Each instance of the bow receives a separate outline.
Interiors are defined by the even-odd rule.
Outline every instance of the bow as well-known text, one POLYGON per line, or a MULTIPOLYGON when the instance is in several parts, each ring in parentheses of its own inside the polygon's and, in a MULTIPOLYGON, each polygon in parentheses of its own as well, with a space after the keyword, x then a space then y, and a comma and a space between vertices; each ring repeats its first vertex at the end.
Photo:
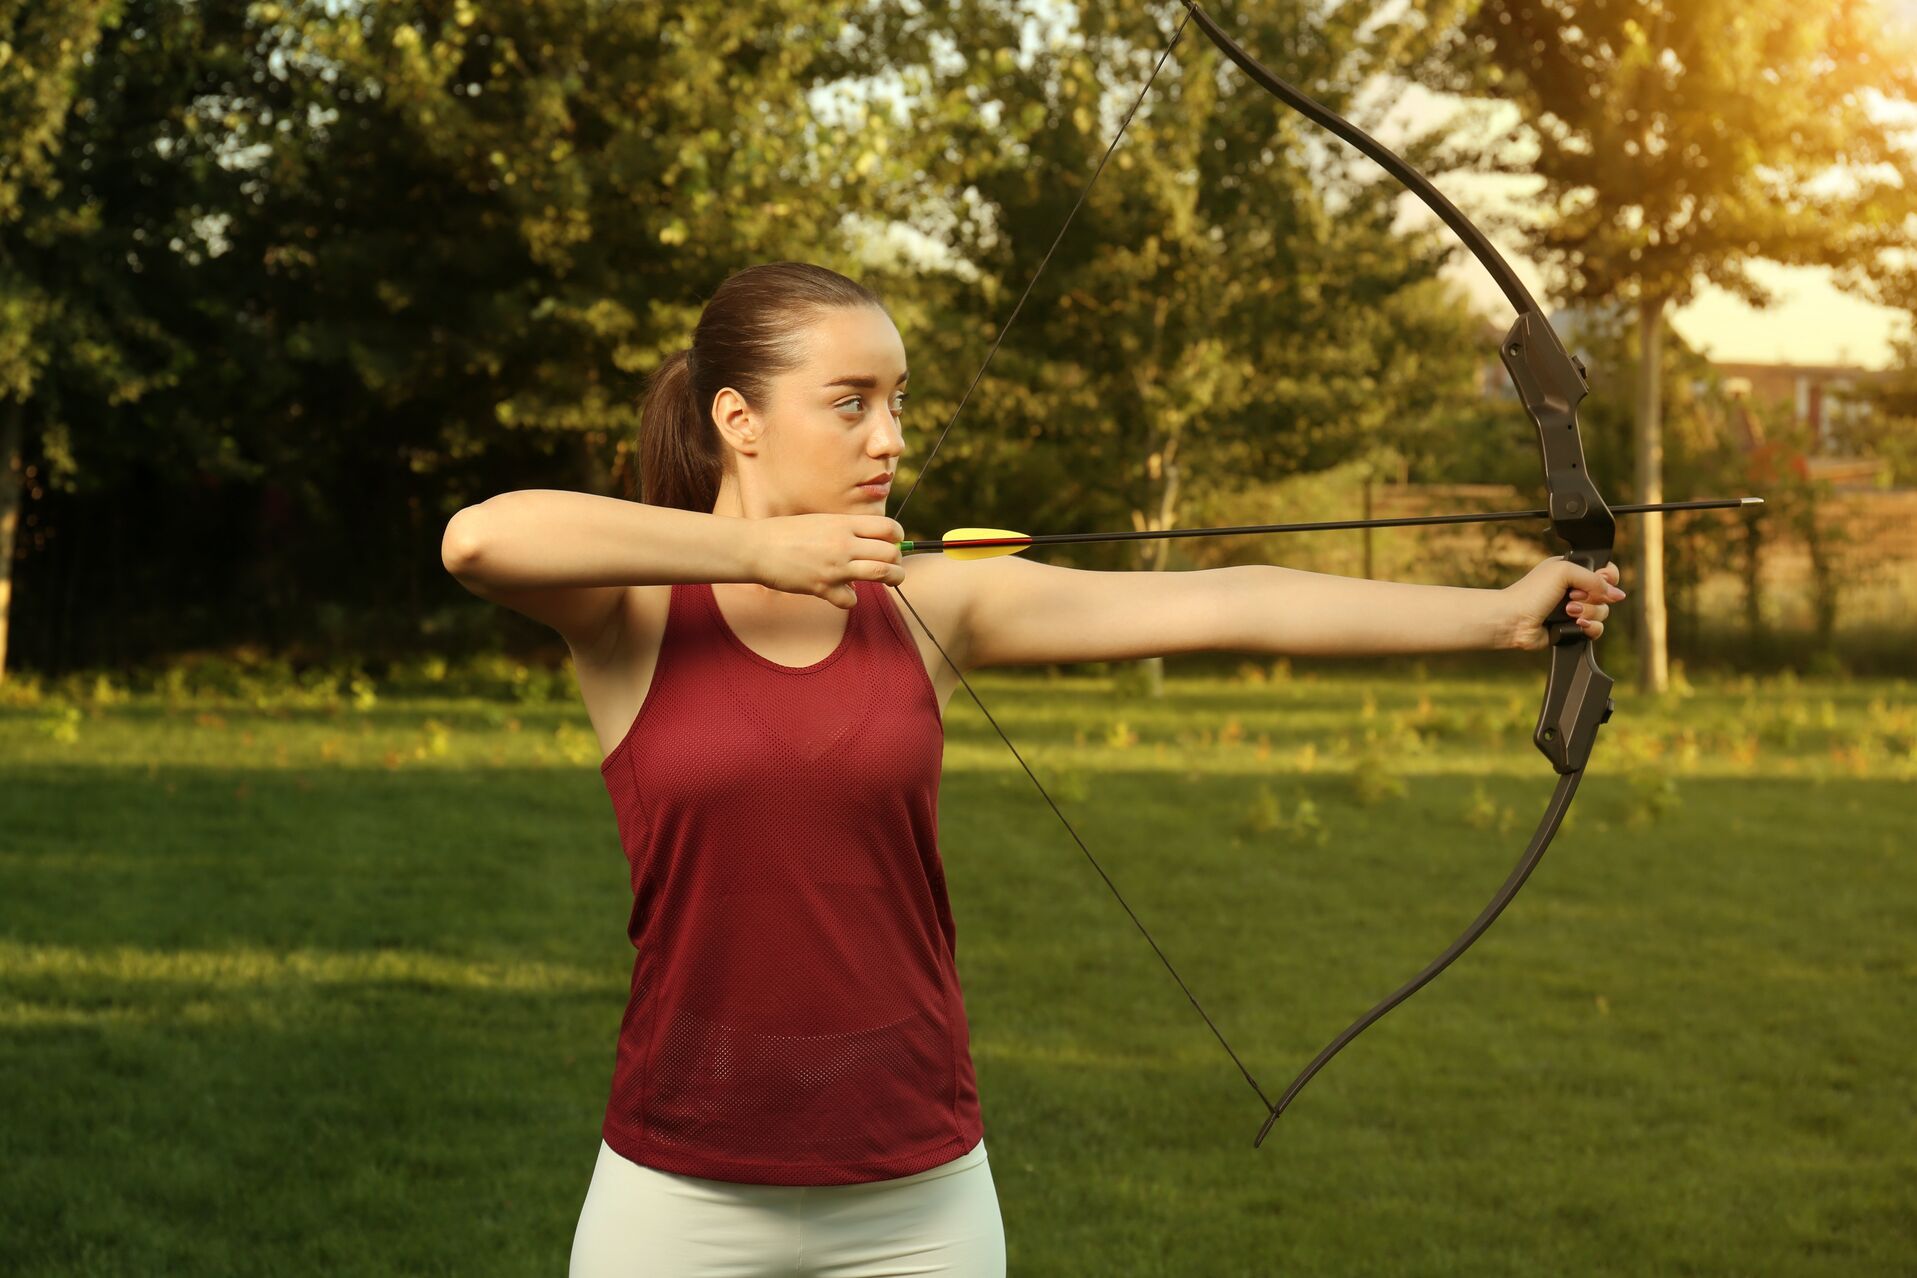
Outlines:
MULTIPOLYGON (((1186 12, 956 406, 893 517, 901 516, 1075 216, 1188 26, 1193 24, 1255 83, 1373 159, 1428 205, 1483 263, 1518 313, 1498 352, 1538 433, 1551 530, 1568 548, 1565 558, 1594 571, 1611 559, 1615 534, 1614 514, 1598 493, 1586 468, 1575 409, 1589 390, 1584 364, 1567 351, 1529 291, 1487 237, 1420 173, 1361 129, 1278 77, 1228 36, 1194 0, 1181 0, 1186 12)), ((1358 1035, 1429 982, 1467 950, 1508 906, 1549 847, 1579 787, 1599 726, 1611 717, 1613 680, 1597 666, 1592 644, 1566 610, 1568 594, 1544 624, 1551 643, 1546 688, 1533 739, 1559 776, 1546 809, 1515 867, 1473 922, 1439 955, 1335 1037, 1303 1068, 1275 1102, 1270 1100, 988 709, 901 589, 893 587, 1085 856, 1125 909, 1268 1111, 1253 1146, 1260 1146, 1275 1122, 1309 1081, 1358 1035)))

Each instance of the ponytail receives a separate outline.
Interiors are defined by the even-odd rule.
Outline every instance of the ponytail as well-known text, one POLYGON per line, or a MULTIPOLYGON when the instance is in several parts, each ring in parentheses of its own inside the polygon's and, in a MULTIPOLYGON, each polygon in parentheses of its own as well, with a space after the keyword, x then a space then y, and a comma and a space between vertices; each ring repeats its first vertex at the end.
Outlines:
POLYGON ((710 513, 716 501, 723 468, 717 431, 696 404, 688 348, 671 354, 652 377, 642 402, 639 453, 641 489, 639 500, 647 504, 710 513))

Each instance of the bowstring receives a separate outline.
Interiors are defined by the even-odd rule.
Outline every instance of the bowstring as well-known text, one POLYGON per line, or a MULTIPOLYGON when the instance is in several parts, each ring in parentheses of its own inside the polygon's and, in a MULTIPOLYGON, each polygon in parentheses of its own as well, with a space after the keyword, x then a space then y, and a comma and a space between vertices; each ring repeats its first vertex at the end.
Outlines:
MULTIPOLYGON (((1132 907, 1124 899, 1115 882, 1094 857, 1090 849, 938 638, 898 585, 891 588, 911 614, 1072 839, 1103 880, 1269 1112, 1273 1104, 1132 907)), ((943 442, 959 418, 1071 224, 1103 171, 1193 17, 1189 8, 1160 55, 1143 88, 1122 119, 1111 140, 993 342, 944 427, 940 431, 912 483, 892 516, 902 522, 903 512, 926 475, 943 442)))

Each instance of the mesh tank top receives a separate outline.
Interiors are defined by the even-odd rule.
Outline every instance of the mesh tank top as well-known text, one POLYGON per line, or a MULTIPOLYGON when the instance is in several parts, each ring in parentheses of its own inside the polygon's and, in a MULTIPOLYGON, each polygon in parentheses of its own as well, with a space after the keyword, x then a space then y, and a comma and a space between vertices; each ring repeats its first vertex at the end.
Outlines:
POLYGON ((848 1184, 907 1176, 962 1156, 983 1138, 956 957, 956 935, 937 843, 937 799, 944 741, 939 706, 922 659, 883 583, 859 581, 839 647, 809 667, 784 667, 752 651, 728 626, 708 584, 674 584, 655 674, 633 725, 601 765, 633 886, 628 936, 636 952, 601 1135, 612 1150, 640 1165, 707 1179, 782 1185, 848 1184))

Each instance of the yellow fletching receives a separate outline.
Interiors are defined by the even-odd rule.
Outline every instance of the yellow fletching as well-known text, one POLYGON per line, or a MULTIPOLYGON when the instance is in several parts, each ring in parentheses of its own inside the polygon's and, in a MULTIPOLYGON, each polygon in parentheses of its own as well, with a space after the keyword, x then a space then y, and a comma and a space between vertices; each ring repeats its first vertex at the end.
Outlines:
POLYGON ((948 557, 961 560, 979 560, 1015 554, 1026 548, 1026 534, 1009 530, 982 528, 961 528, 948 530, 943 536, 944 541, 996 540, 1019 539, 1020 544, 996 546, 966 547, 947 547, 943 553, 948 557))

